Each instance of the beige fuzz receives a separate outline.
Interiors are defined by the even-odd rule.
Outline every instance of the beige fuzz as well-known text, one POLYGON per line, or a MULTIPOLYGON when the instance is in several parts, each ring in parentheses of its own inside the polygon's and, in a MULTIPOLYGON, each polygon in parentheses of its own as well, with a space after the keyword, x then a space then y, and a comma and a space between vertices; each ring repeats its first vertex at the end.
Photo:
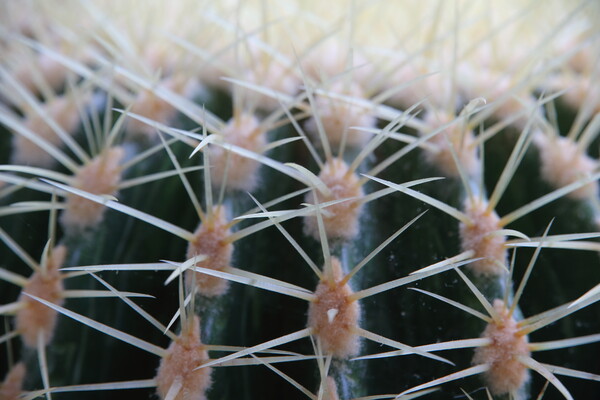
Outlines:
MULTIPOLYGON (((315 118, 320 118, 324 131, 331 146, 335 147, 339 146, 346 135, 346 145, 353 147, 357 147, 362 146, 367 143, 371 136, 371 134, 352 129, 350 127, 360 127, 371 128, 375 127, 376 119, 371 113, 369 109, 362 106, 350 104, 344 100, 331 98, 324 96, 316 96, 315 105, 317 116, 311 118, 307 121, 305 126, 308 133, 316 138, 320 137, 315 118)), ((333 93, 352 97, 358 99, 364 99, 365 95, 360 87, 355 83, 349 83, 342 81, 338 81, 331 86, 327 91, 333 93)))
MULTIPOLYGON (((317 192, 317 202, 323 203, 335 200, 347 198, 362 198, 364 194, 358 178, 354 173, 350 172, 347 165, 343 160, 335 158, 325 164, 319 176, 319 177, 332 193, 327 195, 317 192)), ((338 239, 347 240, 351 239, 357 235, 359 230, 359 220, 362 204, 360 200, 349 200, 333 205, 327 207, 323 209, 323 220, 327 237, 329 239, 338 239)), ((307 235, 319 240, 319 236, 318 221, 316 216, 309 216, 304 219, 304 230, 307 235)), ((312 192, 306 196, 307 203, 315 204, 315 198, 312 192)))
MULTIPOLYGON (((464 130, 462 123, 454 123, 427 141, 437 147, 437 151, 429 151, 425 152, 426 159, 430 164, 434 165, 448 177, 459 178, 460 174, 452 153, 451 149, 453 149, 465 173, 471 176, 478 176, 481 171, 481 164, 479 158, 474 136, 471 130, 464 130)), ((456 117, 446 113, 428 113, 424 121, 429 130, 421 133, 422 137, 453 121, 456 117)))
MULTIPOLYGON (((15 133, 13 139, 13 144, 12 163, 28 165, 47 168, 52 167, 55 163, 55 159, 43 148, 21 135, 15 133)), ((73 133, 79 125, 80 119, 76 104, 72 99, 64 97, 56 97, 41 106, 50 119, 54 121, 56 125, 69 134, 73 133)), ((56 147, 62 147, 62 142, 59 136, 55 132, 38 113, 32 111, 23 121, 25 128, 32 132, 38 137, 48 142, 56 147)))
POLYGON ((350 49, 346 41, 342 42, 333 40, 328 40, 327 42, 319 44, 319 46, 311 51, 301 62, 303 69, 307 76, 317 82, 329 80, 338 76, 345 76, 341 79, 347 79, 363 87, 369 87, 374 81, 373 77, 377 72, 373 64, 362 54, 358 48, 354 48, 350 49), (350 67, 348 61, 349 54, 352 58, 350 67))
MULTIPOLYGON (((209 148, 209 157, 211 169, 211 178, 213 185, 219 186, 226 182, 227 188, 246 191, 251 191, 255 189, 258 183, 258 169, 261 165, 258 161, 238 155, 226 150, 221 147, 214 145, 209 148), (227 176, 224 175, 227 168, 227 176)), ((262 153, 266 145, 266 134, 262 128, 257 118, 250 114, 243 114, 230 120, 221 133, 223 137, 224 142, 239 147, 243 148, 258 154, 262 153)))
MULTIPOLYGON (((200 267, 216 270, 221 270, 230 266, 233 252, 233 244, 226 240, 231 234, 226 217, 225 208, 222 206, 217 206, 209 213, 207 213, 205 222, 201 224, 194 233, 194 239, 189 243, 186 255, 188 259, 198 255, 203 255, 208 258, 195 264, 200 267)), ((199 294, 210 297, 218 296, 224 294, 228 288, 229 282, 224 279, 203 274, 187 270, 186 273, 186 280, 189 285, 195 280, 197 289, 199 294)))
POLYGON ((497 103, 499 105, 493 104, 494 108, 493 117, 499 120, 505 120, 513 117, 518 114, 522 115, 511 122, 511 126, 523 131, 527 124, 533 117, 540 117, 539 113, 536 109, 536 101, 526 88, 518 91, 514 90, 518 83, 510 81, 510 78, 490 69, 478 68, 464 64, 459 69, 458 78, 460 87, 464 90, 465 98, 472 99, 483 96, 486 100, 487 104, 497 103))
POLYGON ((157 391, 161 399, 164 399, 175 380, 181 380, 182 386, 177 396, 172 400, 202 400, 206 399, 206 392, 211 384, 211 368, 194 369, 208 361, 208 354, 200 339, 200 330, 198 317, 194 316, 193 322, 183 329, 182 333, 171 343, 167 350, 167 355, 162 358, 155 378, 157 385, 157 391))
MULTIPOLYGON (((38 333, 42 330, 45 345, 49 344, 53 336, 58 314, 55 310, 22 293, 19 298, 19 302, 23 303, 16 315, 16 327, 26 345, 32 348, 37 348, 37 341, 38 333)), ((45 274, 40 270, 31 275, 27 283, 22 290, 22 292, 38 297, 52 303, 62 306, 64 300, 62 295, 63 291, 63 278, 59 270, 62 266, 66 257, 67 249, 65 246, 57 246, 51 251, 47 261, 45 274)))
POLYGON ((10 369, 2 384, 0 384, 0 400, 17 400, 22 393, 22 387, 26 372, 25 366, 21 361, 10 369))
MULTIPOLYGON (((540 151, 541 165, 541 173, 544 179, 554 187, 559 188, 568 185, 592 174, 597 170, 599 163, 590 157, 583 151, 577 147, 577 143, 565 137, 559 136, 550 136, 543 134, 538 134, 535 138, 535 142, 540 151)), ((589 199, 596 199, 598 196, 598 186, 597 182, 592 182, 574 191, 570 192, 567 196, 571 198, 580 200, 589 199)))
POLYGON ((510 393, 515 393, 529 380, 529 369, 518 360, 518 356, 530 357, 530 351, 527 336, 519 333, 519 328, 517 323, 510 314, 502 300, 496 299, 493 304, 494 308, 499 315, 499 319, 491 322, 483 332, 482 337, 487 338, 493 341, 488 345, 476 349, 472 364, 489 364, 490 368, 484 376, 487 385, 493 395, 500 395, 510 393))
POLYGON ((353 293, 349 285, 342 283, 343 275, 341 264, 337 258, 331 257, 332 271, 331 276, 323 276, 315 291, 316 299, 310 303, 308 314, 308 327, 312 328, 314 336, 318 338, 324 354, 333 356, 337 358, 344 359, 358 354, 360 347, 359 337, 352 331, 359 325, 360 309, 358 302, 350 298, 353 293))
POLYGON ((35 95, 39 95, 41 85, 46 85, 57 92, 65 82, 68 70, 64 65, 54 59, 50 56, 43 54, 34 54, 36 55, 27 56, 19 59, 13 74, 17 81, 30 92, 35 95))
POLYGON ((493 211, 486 210, 488 203, 475 197, 474 199, 467 199, 465 206, 465 212, 471 222, 470 224, 461 223, 459 229, 462 251, 472 250, 476 253, 472 257, 484 259, 469 264, 469 268, 476 274, 480 276, 497 276, 503 274, 507 261, 505 246, 506 241, 505 236, 490 234, 501 229, 499 216, 493 211))
MULTIPOLYGON (((131 112, 153 120, 163 124, 168 124, 177 114, 177 109, 171 104, 149 90, 143 90, 139 91, 130 110, 131 112)), ((193 85, 188 78, 180 76, 167 78, 160 83, 160 86, 176 94, 186 97, 190 96, 193 89, 193 85)), ((135 136, 155 140, 157 131, 155 127, 129 117, 127 124, 127 132, 135 136)))
POLYGON ((407 109, 418 103, 425 101, 424 104, 438 108, 446 108, 452 91, 452 80, 445 73, 441 73, 440 67, 429 62, 420 62, 407 55, 401 55, 395 61, 397 66, 393 67, 394 72, 390 78, 390 87, 403 87, 395 92, 390 96, 390 103, 402 109, 407 109))
MULTIPOLYGON (((104 151, 80 169, 76 175, 72 187, 91 193, 99 195, 103 194, 112 196, 116 195, 121 179, 121 162, 124 156, 124 149, 120 147, 114 147, 104 151)), ((67 194, 66 208, 61 217, 61 221, 64 227, 68 230, 76 232, 97 225, 102 219, 105 209, 104 205, 88 200, 80 196, 73 194, 67 194)))
POLYGON ((559 99, 572 109, 577 110, 583 108, 590 111, 590 117, 600 112, 600 84, 597 79, 593 79, 584 75, 564 73, 550 78, 547 86, 552 90, 568 90, 559 99))
MULTIPOLYGON (((292 69, 279 64, 272 60, 260 60, 261 54, 258 59, 249 61, 253 64, 247 68, 242 79, 249 82, 273 91, 281 93, 285 95, 292 96, 297 92, 300 85, 298 77, 293 73, 292 69)), ((249 89, 243 93, 244 97, 248 104, 252 105, 263 111, 271 111, 281 108, 280 99, 271 96, 265 95, 249 89)))

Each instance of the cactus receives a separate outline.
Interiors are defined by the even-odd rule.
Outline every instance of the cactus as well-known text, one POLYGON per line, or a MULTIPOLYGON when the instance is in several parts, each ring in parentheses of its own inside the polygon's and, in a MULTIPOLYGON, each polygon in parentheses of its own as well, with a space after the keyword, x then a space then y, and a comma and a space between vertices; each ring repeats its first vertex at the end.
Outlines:
POLYGON ((3 2, 0 14, 0 306, 3 321, 0 348, 0 399, 69 398, 251 399, 274 398, 345 399, 427 398, 513 399, 596 398, 600 396, 600 308, 598 154, 600 123, 600 8, 594 1, 500 2, 425 1, 353 2, 280 1, 197 2, 67 1, 59 4, 42 1, 3 2))

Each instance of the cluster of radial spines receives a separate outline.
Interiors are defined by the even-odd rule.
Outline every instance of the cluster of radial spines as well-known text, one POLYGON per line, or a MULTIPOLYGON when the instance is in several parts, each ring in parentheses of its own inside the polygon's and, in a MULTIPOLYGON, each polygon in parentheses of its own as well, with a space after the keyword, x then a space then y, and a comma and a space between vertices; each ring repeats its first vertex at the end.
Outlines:
POLYGON ((316 297, 309 305, 307 326, 312 328, 314 334, 318 339, 324 353, 342 359, 357 355, 360 349, 360 338, 354 331, 359 325, 361 312, 359 303, 350 296, 354 293, 349 285, 345 282, 341 264, 337 258, 331 257, 331 274, 323 276, 314 293, 316 297))
POLYGON ((347 82, 343 79, 335 82, 328 88, 327 92, 333 94, 329 96, 321 94, 316 97, 315 104, 316 114, 307 121, 305 125, 306 129, 314 138, 318 138, 318 124, 316 120, 318 118, 331 146, 337 148, 344 142, 347 146, 354 147, 359 147, 365 145, 370 138, 369 134, 355 128, 373 128, 376 123, 376 119, 369 108, 362 105, 352 104, 346 101, 331 96, 341 95, 357 99, 365 99, 365 94, 362 88, 355 82, 347 82))
MULTIPOLYGON (((197 256, 206 256, 206 260, 200 261, 195 265, 200 267, 218 270, 223 270, 231 265, 234 246, 228 239, 231 233, 225 207, 220 205, 215 207, 207 212, 205 221, 200 224, 194 233, 194 238, 189 242, 186 255, 188 259, 197 256)), ((223 294, 227 291, 229 284, 227 280, 217 277, 196 273, 189 269, 186 273, 186 280, 188 285, 195 284, 197 293, 209 297, 219 296, 223 294)))
MULTIPOLYGON (((104 150, 87 164, 77 171, 72 183, 72 187, 94 194, 113 196, 116 195, 122 178, 122 171, 121 164, 125 156, 125 152, 124 148, 117 146, 104 150)), ((80 232, 88 228, 96 226, 102 220, 105 210, 104 206, 73 194, 67 194, 66 207, 61 216, 61 222, 68 232, 80 232)))
MULTIPOLYGON (((322 217, 327 237, 332 240, 349 240, 355 237, 359 231, 359 222, 362 205, 361 199, 364 195, 362 185, 358 177, 341 158, 333 158, 325 163, 318 176, 327 188, 327 192, 315 191, 307 194, 307 202, 313 204, 317 202, 321 204, 336 200, 349 199, 326 207, 322 217)), ((319 236, 318 218, 314 216, 307 216, 304 220, 304 233, 318 240, 319 236)))
MULTIPOLYGON (((41 104, 41 110, 46 116, 41 115, 37 110, 25 110, 25 115, 23 121, 24 127, 40 138, 58 147, 62 146, 62 140, 53 128, 47 123, 48 119, 54 122, 61 129, 70 135, 74 133, 80 122, 80 119, 76 101, 68 96, 62 95, 53 98, 41 104)), ((57 161, 43 148, 37 143, 19 134, 15 133, 13 136, 13 150, 11 154, 12 162, 16 164, 32 165, 47 168, 53 167, 57 161)))
MULTIPOLYGON (((258 172, 260 165, 258 161, 239 155, 218 146, 210 146, 208 152, 212 184, 217 187, 224 185, 231 190, 253 191, 259 183, 258 172)), ((230 119, 220 133, 226 143, 251 151, 257 154, 262 154, 267 143, 267 135, 257 117, 249 113, 242 113, 230 119)))
POLYGON ((471 177, 477 177, 481 172, 481 161, 478 154, 477 146, 473 132, 461 122, 456 122, 456 116, 451 115, 446 112, 428 112, 423 121, 428 130, 418 132, 423 136, 438 129, 444 129, 428 140, 428 143, 434 145, 433 149, 424 152, 425 158, 430 164, 435 166, 446 176, 456 178, 460 178, 459 164, 466 174, 471 177))
POLYGON ((61 305, 64 301, 63 294, 63 277, 59 269, 62 268, 68 249, 64 246, 58 246, 51 250, 44 268, 34 272, 28 280, 22 291, 19 300, 22 304, 16 315, 16 329, 20 334, 25 344, 31 348, 38 348, 38 335, 42 333, 44 346, 51 342, 53 337, 58 315, 55 311, 41 304, 24 293, 30 294, 39 297, 55 304, 61 305))
POLYGON ((309 53, 300 60, 302 68, 306 75, 315 82, 323 82, 334 79, 342 75, 342 80, 355 83, 362 88, 373 87, 375 70, 372 61, 366 55, 364 50, 359 46, 353 43, 348 43, 348 38, 343 36, 345 32, 335 32, 338 34, 329 37, 326 41, 317 40, 315 49, 311 47, 309 53))
POLYGON ((594 114, 600 112, 600 95, 598 95, 600 87, 596 78, 587 76, 574 78, 566 76, 562 76, 555 79, 554 86, 558 89, 568 91, 562 96, 561 100, 573 109, 589 108, 594 114))
MULTIPOLYGON (((162 98, 156 95, 153 90, 143 89, 138 89, 132 102, 130 110, 133 113, 153 120, 163 124, 168 124, 177 116, 178 112, 177 108, 162 98)), ((191 97, 196 91, 196 85, 193 80, 182 74, 167 77, 160 81, 157 85, 176 94, 186 97, 191 97)), ((155 128, 136 119, 131 118, 127 121, 126 130, 131 136, 153 141, 157 141, 155 128)))
MULTIPOLYGON (((299 88, 300 81, 294 70, 290 67, 278 63, 274 60, 269 60, 261 63, 259 55, 259 62, 250 66, 249 68, 245 69, 245 73, 243 78, 249 82, 268 87, 270 89, 286 95, 295 95, 299 88)), ((246 95, 248 100, 251 104, 255 104, 258 109, 267 112, 278 109, 280 106, 278 99, 253 92, 248 92, 246 95)))
POLYGON ((161 399, 166 399, 169 391, 178 379, 182 388, 173 400, 206 400, 206 393, 212 384, 210 367, 196 369, 196 368, 209 360, 208 353, 200 338, 200 325, 198 316, 194 316, 182 329, 181 333, 170 344, 160 362, 155 379, 157 387, 157 392, 161 399))
MULTIPOLYGON (((22 2, 16 7, 10 3, 5 3, 6 9, 0 10, 4 17, 0 24, 4 28, 0 42, 0 49, 4 52, 3 65, 21 86, 38 97, 45 96, 53 92, 58 92, 62 90, 69 75, 68 69, 54 58, 26 46, 17 38, 9 35, 16 34, 54 48, 59 49, 62 54, 79 59, 86 59, 87 46, 89 37, 81 32, 77 39, 64 37, 53 27, 54 22, 47 11, 51 8, 46 4, 38 3, 34 5, 30 2, 22 2)), ((12 96, 2 93, 0 98, 12 102, 12 96)), ((70 7, 66 7, 64 16, 71 15, 70 7)))
POLYGON ((519 360, 520 356, 527 357, 531 355, 527 335, 522 333, 518 324, 502 300, 496 299, 493 304, 494 309, 498 315, 487 326, 481 336, 490 340, 489 344, 476 349, 473 359, 473 364, 489 364, 489 368, 484 374, 485 383, 493 395, 501 395, 509 393, 517 393, 529 379, 529 369, 519 360))
POLYGON ((40 86, 45 85, 57 92, 64 84, 66 79, 66 70, 59 62, 46 55, 34 53, 35 52, 25 50, 20 52, 19 57, 11 67, 12 74, 22 86, 32 93, 40 95, 40 86))
POLYGON ((462 251, 473 250, 474 254, 473 258, 480 259, 470 264, 469 267, 476 275, 490 277, 502 275, 505 270, 506 272, 507 257, 505 244, 506 240, 504 235, 496 234, 502 227, 500 224, 500 219, 494 210, 490 210, 486 201, 478 197, 468 197, 465 202, 464 209, 465 213, 468 217, 468 222, 461 222, 459 226, 459 232, 462 251))
MULTIPOLYGON (((563 187, 576 182, 591 175, 598 170, 600 163, 595 159, 586 154, 586 149, 570 138, 554 134, 546 134, 539 132, 534 138, 534 142, 539 149, 540 157, 540 172, 542 177, 555 188, 563 187)), ((594 181, 589 183, 584 186, 569 193, 567 196, 573 199, 580 200, 589 200, 596 201, 599 192, 598 183, 594 181)))
POLYGON ((390 78, 393 85, 401 88, 393 93, 388 101, 395 106, 404 109, 410 108, 415 104, 419 103, 426 99, 427 103, 435 108, 443 107, 451 96, 451 81, 445 74, 439 73, 440 69, 426 62, 410 61, 410 56, 395 56, 395 62, 394 71, 390 78))
POLYGON ((525 87, 518 92, 514 92, 520 82, 514 82, 508 77, 497 72, 486 70, 482 71, 470 66, 463 66, 461 73, 465 75, 462 79, 459 77, 466 99, 471 99, 479 97, 483 97, 490 103, 494 104, 493 113, 493 117, 498 120, 507 120, 517 115, 522 115, 511 123, 517 130, 523 130, 531 117, 529 110, 535 110, 535 99, 532 94, 534 87, 525 87))
POLYGON ((589 26, 574 26, 571 32, 559 39, 557 47, 561 53, 569 56, 564 65, 560 70, 550 76, 544 87, 553 90, 567 90, 561 98, 562 104, 575 110, 586 109, 592 114, 600 113, 600 96, 598 92, 598 54, 600 54, 600 43, 593 27, 589 26))

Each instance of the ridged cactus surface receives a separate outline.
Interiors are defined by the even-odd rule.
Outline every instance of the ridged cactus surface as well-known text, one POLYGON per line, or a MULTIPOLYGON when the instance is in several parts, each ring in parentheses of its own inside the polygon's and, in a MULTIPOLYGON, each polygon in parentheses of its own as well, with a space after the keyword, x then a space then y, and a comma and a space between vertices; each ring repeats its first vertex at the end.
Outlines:
POLYGON ((30 1, 0 3, 0 354, 0 399, 272 399, 600 399, 600 228, 599 178, 600 76, 600 8, 596 1, 311 1, 30 1))

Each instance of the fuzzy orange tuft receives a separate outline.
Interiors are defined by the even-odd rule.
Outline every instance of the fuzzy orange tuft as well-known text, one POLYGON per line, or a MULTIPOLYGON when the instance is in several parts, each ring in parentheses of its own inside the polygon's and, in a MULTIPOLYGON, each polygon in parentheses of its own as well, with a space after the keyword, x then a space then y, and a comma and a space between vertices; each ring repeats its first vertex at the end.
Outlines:
MULTIPOLYGON (((105 151, 79 170, 74 179, 73 187, 77 188, 93 194, 102 194, 115 195, 121 180, 121 168, 120 164, 124 156, 124 150, 120 147, 114 147, 105 151)), ((67 230, 76 231, 80 231, 98 224, 102 219, 105 208, 103 205, 86 199, 74 194, 68 194, 65 212, 61 215, 61 221, 67 230)))
POLYGON ((490 234, 501 229, 499 216, 493 211, 487 210, 487 202, 477 199, 467 199, 465 207, 465 211, 471 222, 470 224, 461 223, 459 229, 462 251, 473 250, 475 253, 473 257, 483 259, 469 264, 469 268, 476 274, 480 276, 497 276, 502 274, 505 270, 507 259, 505 245, 506 241, 505 236, 490 234))
POLYGON ((193 323, 188 325, 171 345, 167 348, 167 354, 161 361, 155 378, 157 385, 157 391, 161 399, 165 398, 170 388, 176 380, 182 381, 182 386, 177 396, 172 400, 202 400, 206 399, 205 394, 211 384, 211 368, 194 369, 209 360, 208 354, 200 339, 200 330, 198 317, 194 316, 193 323))
POLYGON ((480 68, 475 68, 469 65, 463 65, 459 70, 459 81, 465 92, 465 97, 472 99, 483 96, 486 100, 488 104, 494 104, 494 118, 500 120, 515 119, 510 123, 519 130, 524 130, 528 121, 534 117, 533 113, 539 113, 536 108, 535 98, 526 90, 515 91, 518 85, 514 82, 510 78, 490 69, 480 68), (518 114, 522 115, 516 119, 513 118, 518 114))
MULTIPOLYGON (((244 80, 287 95, 292 96, 298 91, 300 79, 293 73, 293 68, 286 67, 272 60, 260 60, 261 55, 256 55, 260 58, 250 61, 253 64, 247 68, 243 76, 244 80)), ((249 90, 243 93, 248 103, 254 105, 259 109, 268 112, 280 108, 280 99, 249 90)))
MULTIPOLYGON (((225 214, 225 208, 222 206, 218 206, 213 209, 211 213, 207 213, 207 218, 205 222, 198 227, 194 234, 194 240, 189 243, 186 255, 188 259, 198 255, 202 255, 207 256, 207 259, 196 264, 197 266, 216 270, 221 270, 230 266, 233 252, 233 244, 228 242, 227 239, 231 234, 225 214)), ((224 279, 204 274, 196 273, 194 277, 194 271, 186 271, 186 281, 190 284, 194 279, 199 293, 205 296, 212 297, 224 294, 228 288, 229 282, 224 279)))
POLYGON ((45 54, 38 54, 20 59, 13 73, 15 77, 21 85, 33 94, 39 95, 41 85, 46 85, 57 92, 61 86, 63 86, 67 76, 68 70, 64 65, 45 54))
MULTIPOLYGON (((319 176, 319 177, 331 191, 331 195, 326 196, 321 193, 317 193, 317 202, 322 203, 347 198, 362 198, 364 194, 358 178, 355 174, 350 172, 348 167, 344 161, 336 158, 325 164, 319 176)), ((348 240, 356 236, 359 230, 359 220, 362 204, 360 200, 349 200, 324 208, 323 221, 328 239, 337 239, 348 240)), ((318 221, 316 216, 309 216, 304 219, 304 230, 306 234, 318 240, 319 238, 318 221)), ((315 199, 313 193, 308 193, 306 200, 309 203, 315 203, 315 199)))
MULTIPOLYGON (((168 124, 177 114, 177 109, 171 104, 155 94, 152 90, 140 90, 137 95, 131 108, 131 112, 153 120, 163 124, 168 124)), ((171 77, 164 80, 159 84, 164 88, 182 96, 187 97, 191 96, 194 89, 194 84, 186 77, 178 76, 180 77, 171 77)), ((152 139, 156 138, 156 128, 138 120, 132 118, 127 121, 127 131, 135 136, 145 138, 152 139)))
MULTIPOLYGON (((30 165, 41 167, 52 167, 55 163, 55 159, 43 148, 21 135, 15 134, 13 140, 13 144, 12 163, 30 165)), ((58 126, 68 134, 72 134, 79 124, 80 120, 76 104, 72 99, 64 97, 56 97, 41 106, 49 118, 55 122, 58 126)), ((57 147, 62 147, 62 140, 38 113, 30 113, 23 122, 26 128, 42 139, 57 147)))
MULTIPOLYGON (((542 134, 535 136, 535 142, 540 151, 541 165, 541 173, 544 179, 557 189, 575 182, 580 179, 591 175, 599 166, 598 162, 590 157, 581 149, 577 145, 577 143, 565 137, 558 136, 552 137, 542 134)), ((592 182, 574 191, 570 192, 567 196, 577 200, 593 199, 597 199, 599 191, 597 182, 592 182)))
MULTIPOLYGON (((51 341, 56 323, 57 319, 57 312, 34 299, 22 293, 18 299, 23 305, 16 315, 16 327, 26 345, 32 348, 36 348, 38 334, 41 330, 44 335, 44 343, 47 345, 51 341)), ((47 261, 47 267, 44 274, 41 270, 34 273, 29 279, 23 290, 23 292, 43 299, 60 306, 64 303, 63 294, 63 278, 59 270, 64 262, 66 255, 68 249, 64 246, 57 246, 51 251, 47 261)))
POLYGON ((441 67, 424 63, 416 63, 410 60, 410 56, 404 55, 397 60, 398 66, 390 79, 393 86, 401 87, 401 89, 393 93, 390 99, 391 103, 401 108, 407 109, 420 102, 426 99, 427 103, 437 108, 444 107, 450 95, 452 88, 450 79, 446 76, 438 72, 441 67))
POLYGON ((308 327, 312 328, 314 334, 320 341, 324 354, 330 354, 337 358, 343 359, 358 354, 360 347, 360 338, 353 332, 353 328, 358 327, 360 316, 360 307, 357 301, 350 298, 353 293, 349 285, 341 282, 343 278, 342 268, 340 262, 337 258, 331 257, 332 271, 331 276, 324 276, 315 291, 316 299, 310 304, 308 314, 308 327))
MULTIPOLYGON (((316 97, 316 107, 319 116, 310 118, 306 123, 306 128, 309 133, 318 138, 318 130, 315 118, 320 118, 325 133, 331 146, 338 147, 346 135, 346 145, 353 147, 363 146, 370 139, 371 135, 367 133, 352 129, 350 127, 364 127, 371 128, 375 126, 376 120, 367 108, 349 103, 344 100, 330 98, 323 96, 316 97)), ((365 96, 361 88, 355 83, 346 84, 346 82, 338 81, 328 90, 333 93, 337 93, 359 99, 363 99, 365 96)))
POLYGON ((492 341, 489 345, 476 349, 472 364, 489 364, 490 368, 484 375, 487 384, 492 394, 499 395, 510 393, 515 393, 529 380, 529 369, 518 360, 518 356, 530 356, 530 351, 527 336, 519 333, 517 323, 511 315, 502 300, 496 299, 493 306, 500 316, 499 320, 492 321, 486 328, 481 336, 492 341))
MULTIPOLYGON (((221 185, 226 182, 228 188, 246 191, 252 191, 257 186, 258 180, 257 173, 260 163, 252 159, 246 158, 228 151, 218 146, 211 146, 209 156, 211 167, 211 178, 213 185, 221 185), (227 176, 224 175, 227 168, 227 176)), ((267 143, 266 139, 266 135, 257 118, 250 114, 241 114, 239 117, 231 119, 221 133, 225 142, 251 151, 260 154, 263 150, 267 143)))
MULTIPOLYGON (((427 141, 437 147, 437 151, 429 151, 425 152, 425 157, 428 162, 435 166, 447 176, 456 178, 460 177, 459 171, 451 151, 451 146, 455 153, 465 172, 470 176, 478 176, 481 170, 481 163, 479 158, 474 136, 471 130, 463 130, 463 125, 459 123, 455 123, 433 137, 427 141)), ((449 123, 455 118, 448 113, 428 113, 424 121, 429 130, 420 133, 424 136, 428 134, 444 125, 449 123)))
POLYGON ((567 92, 560 98, 564 104, 571 108, 576 109, 584 108, 588 109, 591 116, 600 112, 600 85, 597 80, 584 75, 574 74, 561 74, 550 79, 548 86, 554 90, 567 90, 567 92))
POLYGON ((23 382, 25 377, 26 371, 25 365, 21 362, 12 367, 8 373, 6 377, 0 386, 0 399, 5 400, 16 400, 21 397, 23 382))
POLYGON ((307 76, 316 81, 326 81, 344 75, 349 77, 351 81, 359 85, 364 88, 369 87, 374 81, 373 77, 377 72, 371 62, 361 52, 359 48, 353 48, 350 50, 349 46, 345 46, 346 42, 340 42, 333 40, 328 40, 311 51, 302 61, 302 66, 307 76), (352 67, 348 67, 348 59, 351 52, 352 67))

